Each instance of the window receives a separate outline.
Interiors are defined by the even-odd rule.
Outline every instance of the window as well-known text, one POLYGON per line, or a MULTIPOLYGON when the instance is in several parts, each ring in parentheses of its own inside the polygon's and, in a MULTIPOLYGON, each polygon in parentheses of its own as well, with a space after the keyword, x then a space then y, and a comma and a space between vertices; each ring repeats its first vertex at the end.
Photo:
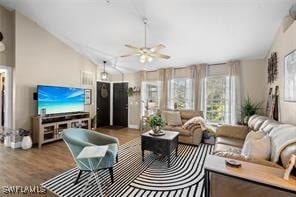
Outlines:
POLYGON ((160 104, 160 90, 159 85, 157 82, 153 84, 148 84, 146 85, 146 89, 147 93, 146 91, 147 99, 148 101, 152 101, 155 102, 156 108, 158 108, 159 110, 160 104))
POLYGON ((227 110, 229 103, 229 77, 222 75, 217 75, 215 76, 210 76, 206 78, 206 94, 205 105, 206 103, 205 112, 207 121, 217 123, 223 123, 227 122, 227 110))
POLYGON ((152 101, 154 102, 157 109, 161 108, 160 107, 160 93, 161 85, 160 81, 147 81, 142 83, 142 100, 145 104, 146 106, 148 101, 152 101))
POLYGON ((192 79, 184 78, 176 78, 173 80, 171 80, 170 85, 169 91, 168 106, 169 109, 193 109, 193 81, 192 79))

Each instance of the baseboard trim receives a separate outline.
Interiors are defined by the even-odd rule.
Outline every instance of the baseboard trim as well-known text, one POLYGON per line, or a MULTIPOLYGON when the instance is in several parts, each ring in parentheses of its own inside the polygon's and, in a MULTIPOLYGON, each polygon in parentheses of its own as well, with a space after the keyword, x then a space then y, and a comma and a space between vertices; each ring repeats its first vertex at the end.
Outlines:
POLYGON ((128 124, 128 128, 135 129, 139 129, 139 126, 138 125, 134 125, 130 124, 129 126, 128 124))

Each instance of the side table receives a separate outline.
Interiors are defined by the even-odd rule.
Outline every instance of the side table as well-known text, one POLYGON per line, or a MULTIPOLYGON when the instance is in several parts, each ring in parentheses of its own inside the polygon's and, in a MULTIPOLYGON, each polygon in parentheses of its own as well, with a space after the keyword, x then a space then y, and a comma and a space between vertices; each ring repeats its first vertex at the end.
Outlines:
POLYGON ((83 148, 83 149, 79 154, 77 157, 77 160, 91 172, 91 176, 89 177, 87 182, 84 187, 81 194, 79 195, 82 197, 89 183, 94 176, 94 178, 98 186, 100 192, 100 196, 103 196, 103 194, 99 179, 99 178, 96 173, 96 169, 97 169, 102 159, 105 155, 107 151, 108 147, 109 146, 87 146, 83 148), (97 165, 98 166, 93 166, 93 164, 90 160, 94 158, 97 158, 99 161, 97 165), (82 160, 84 160, 87 159, 88 163, 88 165, 83 162, 82 160))
POLYGON ((145 150, 160 154, 167 157, 167 165, 169 169, 170 165, 171 154, 175 149, 175 154, 177 158, 178 152, 178 140, 179 132, 169 131, 164 131, 166 135, 160 136, 153 136, 148 133, 152 131, 144 132, 141 136, 141 143, 142 157, 142 161, 144 161, 144 152, 145 150))
POLYGON ((288 181, 283 179, 283 177, 285 170, 280 168, 276 168, 247 162, 243 161, 238 161, 243 165, 239 168, 231 167, 225 164, 225 158, 212 155, 208 155, 205 162, 204 166, 205 174, 205 197, 217 197, 221 196, 234 197, 260 196, 264 195, 270 197, 289 197, 296 196, 296 177, 290 175, 290 179, 288 181))

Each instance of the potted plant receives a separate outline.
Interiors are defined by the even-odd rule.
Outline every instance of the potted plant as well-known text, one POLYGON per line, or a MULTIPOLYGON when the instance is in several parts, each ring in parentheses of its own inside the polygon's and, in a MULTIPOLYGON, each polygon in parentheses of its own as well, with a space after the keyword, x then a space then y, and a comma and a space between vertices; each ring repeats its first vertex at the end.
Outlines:
POLYGON ((249 96, 242 102, 241 109, 241 120, 243 124, 247 124, 248 121, 250 117, 258 112, 261 108, 262 103, 261 102, 257 102, 257 103, 252 101, 250 97, 249 96))
POLYGON ((158 134, 161 130, 161 128, 165 125, 165 121, 159 116, 155 115, 157 116, 152 116, 149 118, 148 119, 148 123, 149 125, 152 129, 155 134, 158 134))
POLYGON ((134 95, 134 89, 131 87, 129 87, 128 90, 128 96, 131 97, 134 95))

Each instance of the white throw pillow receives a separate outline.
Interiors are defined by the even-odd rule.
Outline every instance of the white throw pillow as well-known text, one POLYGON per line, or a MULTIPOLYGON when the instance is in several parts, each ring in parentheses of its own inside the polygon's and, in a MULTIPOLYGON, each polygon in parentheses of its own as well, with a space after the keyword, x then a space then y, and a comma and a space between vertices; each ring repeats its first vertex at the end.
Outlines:
POLYGON ((252 139, 260 139, 264 137, 264 133, 260 131, 254 132, 256 131, 250 131, 247 135, 245 139, 243 147, 241 151, 241 153, 244 157, 245 156, 248 154, 246 153, 250 151, 246 149, 249 149, 249 146, 247 146, 248 141, 250 141, 252 139))
POLYGON ((167 125, 172 126, 181 126, 182 124, 182 122, 180 112, 172 112, 168 111, 167 113, 166 111, 166 119, 167 125))
POLYGON ((257 132, 253 131, 250 131, 247 135, 245 139, 245 142, 251 139, 260 139, 264 137, 265 135, 265 133, 261 131, 255 131, 257 132))
POLYGON ((269 160, 270 158, 270 139, 268 135, 264 136, 264 135, 260 138, 261 133, 255 132, 251 134, 250 133, 250 137, 247 136, 242 149, 241 154, 242 155, 248 159, 260 159, 269 160))

